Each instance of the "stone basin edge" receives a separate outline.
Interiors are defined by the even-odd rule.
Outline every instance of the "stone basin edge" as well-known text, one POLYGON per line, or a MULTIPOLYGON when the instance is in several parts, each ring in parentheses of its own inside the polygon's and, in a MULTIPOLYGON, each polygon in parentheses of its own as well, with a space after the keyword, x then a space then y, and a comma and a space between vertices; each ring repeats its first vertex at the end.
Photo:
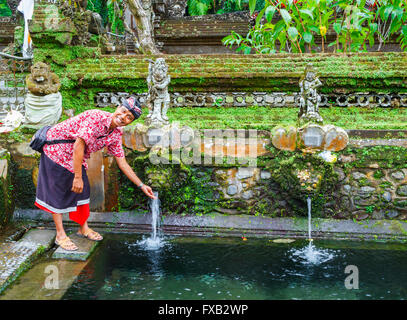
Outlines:
MULTIPOLYGON (((218 213, 212 213, 201 216, 193 215, 177 215, 173 214, 162 216, 161 225, 164 233, 182 235, 211 236, 241 236, 279 238, 308 238, 308 219, 304 217, 273 217, 242 215, 225 215, 218 213)), ((387 219, 377 220, 370 219, 361 221, 345 219, 312 218, 312 239, 362 240, 372 240, 403 241, 407 240, 407 222, 387 219)), ((88 222, 90 226, 106 232, 128 232, 149 233, 151 229, 151 215, 134 211, 127 211, 123 212, 91 212, 88 222)), ((14 213, 14 220, 36 221, 48 228, 54 228, 51 215, 45 214, 40 210, 32 209, 16 209, 14 213)), ((64 221, 65 226, 77 226, 65 216, 64 221)))

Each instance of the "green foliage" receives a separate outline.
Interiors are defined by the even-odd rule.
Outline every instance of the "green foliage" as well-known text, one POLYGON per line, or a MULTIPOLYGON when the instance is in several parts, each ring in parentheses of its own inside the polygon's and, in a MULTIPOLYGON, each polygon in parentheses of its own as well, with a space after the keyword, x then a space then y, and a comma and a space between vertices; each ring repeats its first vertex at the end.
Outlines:
POLYGON ((206 15, 213 5, 213 1, 211 0, 188 0, 188 12, 191 16, 202 15, 206 15))
POLYGON ((87 10, 91 10, 91 11, 99 13, 102 18, 103 23, 105 26, 108 21, 108 13, 107 4, 105 0, 88 0, 88 3, 87 10))
MULTIPOLYGON (((403 147, 395 146, 374 146, 370 147, 359 148, 353 147, 348 147, 343 151, 341 153, 346 156, 353 154, 355 156, 356 160, 350 163, 346 163, 345 166, 348 169, 352 167, 358 167, 362 168, 367 166, 372 163, 378 163, 381 168, 405 168, 407 165, 405 159, 407 159, 407 149, 403 147)), ((383 174, 380 171, 376 172, 374 177, 377 179, 383 174)), ((384 188, 390 186, 383 182, 380 186, 384 188)))
POLYGON ((12 13, 8 5, 6 0, 0 0, 0 17, 5 16, 11 16, 12 14, 12 13))
POLYGON ((110 25, 110 28, 113 33, 122 34, 124 31, 123 19, 124 15, 123 8, 123 0, 108 0, 107 3, 108 17, 108 21, 110 25))
MULTIPOLYGON (((231 128, 248 129, 271 130, 276 126, 286 126, 295 125, 298 117, 296 112, 291 108, 274 108, 254 106, 249 106, 244 108, 244 113, 242 108, 228 108, 215 106, 210 108, 183 107, 181 108, 170 108, 167 114, 171 121, 176 121, 183 125, 187 125, 195 129, 222 129, 231 128)), ((407 130, 407 110, 403 109, 382 109, 376 108, 373 113, 371 108, 361 108, 351 107, 347 108, 339 107, 332 107, 328 108, 321 108, 320 112, 325 122, 334 124, 345 129, 402 129, 407 130)))
MULTIPOLYGON (((397 40, 404 51, 407 47, 407 5, 405 1, 399 0, 386 0, 376 1, 375 5, 370 7, 366 5, 366 0, 346 0, 342 1, 326 0, 312 0, 304 1, 283 0, 267 2, 265 7, 258 13, 255 26, 251 29, 245 37, 233 32, 222 40, 225 45, 247 54, 254 53, 296 52, 300 53, 307 52, 325 51, 327 30, 333 29, 337 38, 326 46, 333 47, 333 52, 366 52, 368 44, 371 48, 375 43, 376 38, 379 42, 378 52, 384 43, 394 34, 399 35, 397 40), (315 45, 315 36, 321 37, 322 41, 321 50, 315 45), (265 18, 266 22, 262 24, 262 18, 265 18)), ((255 10, 252 4, 251 11, 255 10)))
POLYGON ((189 15, 194 16, 204 15, 209 14, 221 14, 239 11, 248 10, 250 6, 256 9, 256 10, 260 10, 264 7, 265 1, 263 0, 254 1, 252 0, 188 0, 188 5, 187 9, 189 15))

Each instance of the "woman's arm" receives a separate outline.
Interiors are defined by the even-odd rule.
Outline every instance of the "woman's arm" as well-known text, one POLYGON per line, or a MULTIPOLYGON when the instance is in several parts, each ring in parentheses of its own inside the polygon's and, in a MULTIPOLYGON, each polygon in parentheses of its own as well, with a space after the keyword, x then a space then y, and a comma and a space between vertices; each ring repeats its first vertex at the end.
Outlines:
MULTIPOLYGON (((115 157, 117 163, 119 167, 122 171, 129 179, 131 181, 138 186, 140 186, 142 182, 137 176, 133 170, 127 162, 125 158, 123 158, 115 157)), ((150 187, 146 185, 142 185, 141 189, 147 196, 153 199, 156 199, 151 188, 152 187, 150 187)))
POLYGON ((82 193, 83 189, 82 170, 82 164, 84 155, 85 145, 85 141, 81 138, 77 138, 74 144, 73 153, 73 160, 74 178, 72 188, 71 190, 76 193, 82 193))

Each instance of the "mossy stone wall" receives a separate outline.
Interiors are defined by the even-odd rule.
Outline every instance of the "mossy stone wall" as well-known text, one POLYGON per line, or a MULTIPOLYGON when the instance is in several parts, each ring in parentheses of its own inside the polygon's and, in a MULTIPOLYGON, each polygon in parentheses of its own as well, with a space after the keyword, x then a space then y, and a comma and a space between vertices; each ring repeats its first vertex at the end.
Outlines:
POLYGON ((12 219, 14 208, 13 185, 11 180, 12 174, 12 169, 10 163, 10 153, 5 150, 6 149, 1 149, 0 152, 0 228, 8 224, 12 219))

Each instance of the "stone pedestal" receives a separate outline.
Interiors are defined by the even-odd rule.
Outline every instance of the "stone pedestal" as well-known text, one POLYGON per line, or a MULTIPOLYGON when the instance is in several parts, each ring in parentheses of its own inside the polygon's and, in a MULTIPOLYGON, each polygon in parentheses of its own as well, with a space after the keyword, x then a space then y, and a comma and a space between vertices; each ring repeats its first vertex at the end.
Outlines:
POLYGON ((62 97, 59 92, 43 96, 36 96, 28 92, 24 102, 26 111, 25 115, 25 119, 24 123, 30 125, 35 125, 39 127, 42 127, 46 125, 53 125, 57 123, 61 116, 62 112, 62 97))

